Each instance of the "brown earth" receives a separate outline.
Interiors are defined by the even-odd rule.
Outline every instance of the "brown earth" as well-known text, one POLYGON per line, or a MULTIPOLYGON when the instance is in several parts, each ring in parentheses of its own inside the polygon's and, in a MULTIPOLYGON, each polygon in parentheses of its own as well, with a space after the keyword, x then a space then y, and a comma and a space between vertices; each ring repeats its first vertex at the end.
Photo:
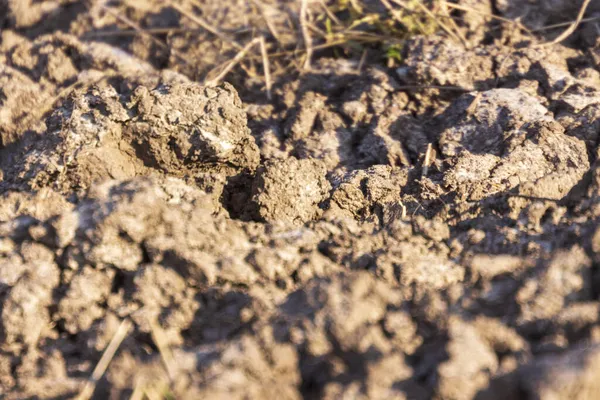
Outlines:
MULTIPOLYGON (((73 398, 91 388, 93 398, 386 399, 595 399, 600 391, 600 51, 599 6, 592 0, 582 25, 561 43, 550 43, 562 30, 534 30, 574 19, 583 1, 496 1, 460 0, 454 3, 471 11, 454 11, 455 30, 466 42, 455 42, 445 34, 414 35, 404 40, 401 63, 389 68, 376 57, 334 57, 339 49, 316 50, 310 70, 291 69, 274 56, 271 101, 252 55, 232 70, 223 83, 205 83, 255 35, 265 35, 270 48, 291 49, 303 41, 299 24, 300 2, 267 0, 182 1, 186 15, 164 1, 0 1, 0 397, 8 399, 73 398), (200 16, 219 31, 202 30, 188 15, 200 16)), ((342 17, 334 1, 309 3, 312 18, 329 6, 342 17)), ((384 2, 366 0, 358 2, 377 13, 387 13, 384 2)))

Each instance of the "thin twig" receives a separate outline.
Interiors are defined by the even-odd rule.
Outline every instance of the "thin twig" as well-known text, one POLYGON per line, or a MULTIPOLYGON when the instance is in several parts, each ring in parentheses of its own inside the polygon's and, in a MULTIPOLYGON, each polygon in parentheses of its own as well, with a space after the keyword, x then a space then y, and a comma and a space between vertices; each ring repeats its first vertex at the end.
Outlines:
POLYGON ((130 400, 143 400, 144 396, 144 390, 142 387, 140 382, 137 382, 131 395, 129 399, 130 400))
POLYGON ((250 78, 256 78, 257 76, 256 69, 254 65, 254 60, 252 60, 248 59, 249 63, 249 65, 248 66, 243 63, 240 63, 239 66, 250 78))
POLYGON ((358 0, 350 0, 350 2, 352 6, 359 14, 363 14, 363 9, 359 3, 358 0))
POLYGON ((467 88, 456 86, 449 86, 429 85, 407 85, 403 86, 399 86, 398 89, 401 90, 412 90, 429 89, 433 89, 446 90, 455 91, 470 92, 474 90, 473 88, 467 88))
POLYGON ((148 397, 149 400, 164 400, 163 396, 154 388, 151 389, 146 389, 144 393, 146 397, 148 397))
MULTIPOLYGON (((388 0, 381 0, 381 3, 385 6, 392 16, 392 18, 401 24, 405 24, 402 20, 401 16, 398 16, 399 11, 394 9, 394 8, 388 0)), ((413 21, 423 33, 424 31, 425 33, 426 29, 425 27, 418 18, 413 21)), ((409 8, 405 5, 401 4, 399 5, 410 13, 414 13, 414 11, 409 8)), ((402 14, 401 11, 400 14, 402 14)))
POLYGON ((357 69, 357 73, 360 75, 362 71, 363 67, 367 57, 368 51, 368 49, 365 49, 362 54, 357 69))
POLYGON ((474 114, 478 107, 482 97, 483 97, 482 92, 477 92, 477 93, 474 98, 470 105, 466 108, 465 113, 466 111, 466 115, 470 115, 474 114))
MULTIPOLYGON (((350 39, 358 42, 369 43, 380 43, 383 37, 374 35, 365 35, 363 36, 359 36, 348 38, 338 40, 313 46, 313 50, 320 50, 343 45, 348 43, 350 39)), ((276 58, 287 57, 291 55, 296 55, 300 53, 305 53, 307 49, 298 49, 294 50, 289 50, 272 53, 269 55, 271 59, 276 58)), ((257 59, 261 57, 260 55, 252 54, 248 55, 248 59, 257 59)), ((392 43, 403 43, 404 41, 393 38, 392 43)))
POLYGON ((262 58, 264 74, 265 76, 265 83, 267 98, 270 102, 272 100, 271 87, 272 83, 271 82, 270 66, 268 54, 266 47, 266 44, 264 36, 260 36, 260 46, 262 58))
POLYGON ((322 30, 315 25, 311 23, 307 23, 307 26, 310 30, 318 35, 323 38, 328 38, 329 36, 326 32, 322 30))
MULTIPOLYGON (((426 7, 420 0, 416 0, 417 4, 430 18, 434 20, 437 25, 441 27, 444 31, 456 40, 462 43, 466 48, 466 39, 461 35, 454 32, 447 25, 437 18, 435 14, 426 7)), ((398 0, 391 0, 397 4, 401 2, 398 0)))
POLYGON ((205 83, 206 86, 213 86, 218 84, 244 57, 249 50, 255 45, 260 42, 260 38, 255 38, 247 44, 236 55, 229 63, 221 72, 218 76, 210 80, 205 83))
MULTIPOLYGON (((270 59, 274 59, 278 58, 287 57, 301 53, 305 53, 307 49, 297 49, 295 50, 289 50, 277 52, 269 54, 270 59)), ((317 45, 313 46, 313 50, 320 50, 342 45, 346 44, 351 39, 346 37, 345 39, 317 45)), ((388 37, 373 35, 352 37, 352 40, 367 43, 377 43, 381 42, 382 38, 386 38, 388 37)), ((251 60, 255 60, 263 57, 259 54, 251 54, 246 57, 251 60)), ((231 61, 226 61, 213 69, 213 71, 218 70, 231 63, 231 61)), ((403 41, 396 38, 389 38, 390 41, 394 43, 402 43, 403 41)))
POLYGON ((304 46, 306 49, 306 57, 303 68, 306 70, 310 70, 310 66, 312 61, 313 48, 312 41, 308 27, 308 0, 300 0, 302 3, 300 7, 300 26, 302 29, 302 37, 304 40, 304 46))
MULTIPOLYGON (((445 2, 441 2, 440 7, 443 12, 443 13, 440 17, 448 19, 450 24, 454 29, 454 30, 464 44, 467 45, 467 41, 465 36, 464 36, 455 20, 450 14, 450 12, 445 2)), ((437 13, 433 15, 438 15, 437 13)))
POLYGON ((156 322, 150 321, 151 335, 158 349, 168 375, 171 382, 173 382, 175 378, 176 374, 176 364, 170 349, 166 340, 165 335, 161 328, 157 324, 156 322))
MULTIPOLYGON (((139 31, 132 29, 122 29, 124 30, 101 31, 95 31, 87 32, 81 36, 84 38, 97 37, 125 36, 131 36, 140 35, 139 31)), ((201 29, 175 28, 146 28, 145 31, 150 34, 159 34, 157 35, 166 34, 176 33, 191 32, 201 32, 201 29)))
POLYGON ((124 319, 119 326, 113 337, 104 352, 102 356, 85 385, 83 389, 77 397, 76 400, 86 400, 91 397, 95 389, 97 382, 101 379, 119 347, 122 342, 130 331, 132 324, 129 320, 124 319))
POLYGON ((311 62, 313 51, 312 45, 312 41, 309 30, 307 24, 308 4, 308 0, 301 0, 300 21, 304 41, 306 50, 306 57, 305 62, 303 68, 306 70, 310 70, 311 66, 311 62))
POLYGON ((171 6, 175 9, 181 14, 189 19, 207 31, 211 33, 216 36, 223 41, 231 44, 239 50, 243 47, 233 39, 224 34, 216 28, 210 25, 209 23, 199 16, 193 14, 186 10, 181 6, 173 1, 171 1, 171 6))
MULTIPOLYGON (((356 30, 347 30, 342 32, 341 31, 341 36, 346 43, 352 40, 358 41, 363 40, 370 40, 378 42, 386 41, 387 42, 398 43, 402 43, 405 41, 397 37, 375 33, 356 30)), ((313 46, 313 50, 317 48, 317 46, 313 46)))
POLYGON ((321 6, 324 10, 328 17, 337 25, 341 25, 341 22, 329 8, 326 4, 324 0, 319 0, 321 6))
MULTIPOLYGON (((558 28, 571 25, 577 21, 570 21, 568 22, 558 23, 538 28, 532 30, 532 32, 537 32, 549 30, 558 28)), ((600 17, 587 17, 589 18, 585 18, 581 19, 580 24, 582 23, 593 22, 599 20, 600 20, 600 17)))
POLYGON ((267 14, 267 13, 263 4, 258 0, 251 0, 251 1, 259 10, 266 24, 268 29, 277 42, 281 45, 281 41, 280 36, 277 30, 267 14))
POLYGON ((506 63, 511 57, 514 53, 514 50, 512 50, 502 58, 502 60, 498 65, 496 69, 497 73, 497 76, 495 82, 495 88, 498 88, 500 81, 502 77, 502 71, 506 63))
POLYGON ((545 44, 545 46, 557 44, 563 41, 569 37, 577 28, 581 22, 588 7, 591 1, 592 0, 584 0, 584 1, 580 9, 577 17, 573 24, 568 28, 560 35, 552 41, 545 44))
POLYGON ((433 151, 432 144, 428 143, 422 170, 422 177, 423 177, 427 176, 429 168, 432 162, 433 155, 433 151))

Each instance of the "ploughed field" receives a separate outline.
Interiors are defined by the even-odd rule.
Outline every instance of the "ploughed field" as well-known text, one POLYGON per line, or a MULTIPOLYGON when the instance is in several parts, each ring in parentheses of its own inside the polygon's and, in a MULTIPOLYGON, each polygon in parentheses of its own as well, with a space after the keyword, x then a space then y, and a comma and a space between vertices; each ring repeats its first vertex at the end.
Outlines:
POLYGON ((0 397, 8 399, 108 398, 365 399, 596 399, 600 389, 600 3, 593 1, 475 1, 315 0, 55 1, 0 0, 0 397))

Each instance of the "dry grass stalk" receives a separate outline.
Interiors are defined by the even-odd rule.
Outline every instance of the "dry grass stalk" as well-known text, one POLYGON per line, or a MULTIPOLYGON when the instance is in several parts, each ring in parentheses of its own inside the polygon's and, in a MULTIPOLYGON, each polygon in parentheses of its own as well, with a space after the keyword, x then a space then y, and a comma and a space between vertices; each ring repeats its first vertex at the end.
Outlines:
POLYGON ((467 40, 461 31, 458 25, 454 19, 450 14, 450 11, 447 5, 447 3, 442 1, 441 3, 440 1, 440 7, 443 13, 441 17, 448 19, 454 30, 459 37, 462 42, 463 43, 468 45, 467 40))
POLYGON ((325 39, 328 37, 328 34, 324 31, 312 23, 307 23, 307 27, 313 32, 325 39))
MULTIPOLYGON (((570 22, 565 22, 553 24, 538 28, 532 30, 532 32, 539 32, 558 28, 571 25, 575 23, 577 21, 568 21, 570 22)), ((584 18, 579 21, 580 24, 583 23, 598 21, 600 20, 600 16, 598 17, 592 17, 584 18)))
POLYGON ((252 47, 260 42, 260 38, 255 38, 243 47, 236 55, 220 73, 216 77, 205 82, 205 86, 214 86, 218 84, 245 56, 252 47))
POLYGON ((359 0, 350 0, 350 3, 353 8, 360 14, 363 14, 363 9, 361 5, 359 4, 359 0))
POLYGON ((266 24, 268 29, 277 42, 281 45, 281 41, 279 33, 275 27, 275 26, 269 17, 269 16, 263 4, 258 0, 251 0, 252 3, 257 7, 260 12, 262 17, 266 24))
POLYGON ((544 44, 547 45, 552 45, 557 44, 563 41, 569 37, 577 28, 580 24, 589 5, 592 0, 584 0, 584 1, 580 9, 577 17, 575 21, 571 25, 568 29, 567 29, 560 35, 551 42, 544 44))
POLYGON ((477 92, 477 93, 471 104, 467 107, 466 112, 467 115, 472 115, 475 111, 477 108, 482 97, 482 92, 477 92))
POLYGON ((266 48, 266 42, 264 36, 260 36, 260 46, 263 64, 263 68, 265 77, 265 82, 267 97, 270 102, 272 99, 271 87, 272 87, 271 77, 270 70, 270 66, 267 49, 266 48))
MULTIPOLYGON (((362 43, 377 43, 383 40, 395 43, 400 43, 403 41, 393 37, 363 33, 363 35, 354 36, 353 32, 349 32, 349 34, 345 34, 343 39, 336 40, 330 42, 312 46, 312 50, 320 50, 343 45, 348 43, 350 40, 362 43)), ((270 59, 279 58, 297 55, 300 53, 304 54, 307 49, 298 49, 294 50, 288 50, 276 52, 269 54, 270 59)), ((262 57, 259 55, 248 55, 248 59, 256 59, 262 57)))
MULTIPOLYGON (((430 10, 420 1, 422 0, 417 0, 418 7, 426 14, 441 28, 449 35, 457 41, 461 43, 466 47, 467 43, 466 39, 460 34, 460 31, 456 33, 448 26, 444 23, 430 10)), ((401 0, 392 0, 394 3, 399 4, 401 0)))
POLYGON ((329 8, 326 4, 325 1, 326 0, 319 0, 321 6, 329 18, 337 25, 341 25, 341 22, 329 8))
POLYGON ((362 54, 358 65, 357 68, 357 74, 361 74, 363 68, 366 61, 367 56, 368 52, 368 49, 365 49, 362 54))
POLYGON ((143 400, 144 396, 144 390, 141 385, 139 381, 135 386, 135 387, 129 399, 130 400, 143 400))
POLYGON ((425 153, 425 157, 422 170, 422 175, 423 177, 427 176, 429 168, 431 165, 435 156, 435 151, 434 151, 431 143, 427 144, 427 149, 425 153))
POLYGON ((144 392, 145 396, 150 400, 164 400, 163 396, 155 389, 146 389, 144 392))
POLYGON ((101 379, 108 367, 120 345, 130 331, 132 324, 129 320, 125 319, 121 323, 110 342, 106 348, 102 356, 84 387, 76 399, 79 400, 86 400, 91 398, 96 386, 97 382, 101 379))
POLYGON ((407 209, 403 202, 401 200, 399 203, 402 209, 401 216, 402 219, 405 219, 407 215, 407 209))
POLYGON ((150 320, 151 335, 159 351, 162 360, 170 380, 172 382, 174 381, 176 374, 176 364, 171 351, 168 345, 165 335, 164 331, 160 328, 156 322, 150 320))
POLYGON ((308 11, 308 0, 301 0, 300 21, 302 32, 306 50, 305 61, 303 67, 304 70, 310 70, 313 51, 312 43, 312 39, 309 31, 307 19, 308 11))
MULTIPOLYGON (((81 37, 85 38, 105 37, 120 36, 131 36, 140 35, 140 32, 134 29, 122 29, 124 30, 106 31, 94 31, 86 33, 81 37)), ((145 31, 150 34, 167 34, 188 32, 195 33, 202 31, 199 29, 174 28, 146 28, 145 31)))
POLYGON ((469 92, 474 91, 474 88, 468 88, 457 86, 451 86, 429 85, 405 85, 397 87, 400 90, 411 90, 434 89, 454 91, 469 92))

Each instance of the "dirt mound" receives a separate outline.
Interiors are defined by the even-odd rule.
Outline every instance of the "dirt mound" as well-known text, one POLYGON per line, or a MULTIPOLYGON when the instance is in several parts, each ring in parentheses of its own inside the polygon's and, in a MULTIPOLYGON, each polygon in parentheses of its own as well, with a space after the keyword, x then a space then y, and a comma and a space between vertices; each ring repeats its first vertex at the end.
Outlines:
POLYGON ((474 201, 518 187, 517 192, 524 196, 560 200, 580 180, 589 167, 585 144, 580 140, 566 135, 562 126, 547 116, 548 110, 534 98, 516 89, 496 89, 478 93, 475 97, 466 95, 456 100, 439 118, 444 127, 439 137, 440 152, 451 166, 444 176, 445 189, 456 192, 467 199, 474 201))
MULTIPOLYGON (((5 0, 0 6, 0 99, 0 398, 90 398, 248 398, 469 399, 592 398, 598 389, 599 301, 600 217, 600 81, 597 45, 586 24, 562 45, 533 36, 523 24, 533 29, 577 12, 581 3, 541 2, 527 6, 521 22, 491 21, 515 16, 519 2, 454 2, 450 33, 406 37, 402 49, 389 48, 399 64, 387 67, 369 57, 332 57, 346 47, 318 47, 302 73, 290 73, 282 60, 298 40, 307 41, 300 19, 309 18, 308 35, 320 33, 320 15, 328 17, 326 37, 340 31, 341 21, 368 11, 373 19, 392 13, 380 1, 346 2, 312 2, 302 11, 298 2, 273 1, 183 2, 183 8, 152 2, 124 4, 64 1, 22 2, 5 0), (263 35, 274 70, 268 96, 252 54, 240 65, 226 64, 241 50, 248 36, 263 35), (232 84, 196 80, 228 67, 232 84)), ((408 32, 414 12, 396 17, 387 34, 408 32)), ((365 41, 370 21, 361 19, 346 34, 365 41)))

